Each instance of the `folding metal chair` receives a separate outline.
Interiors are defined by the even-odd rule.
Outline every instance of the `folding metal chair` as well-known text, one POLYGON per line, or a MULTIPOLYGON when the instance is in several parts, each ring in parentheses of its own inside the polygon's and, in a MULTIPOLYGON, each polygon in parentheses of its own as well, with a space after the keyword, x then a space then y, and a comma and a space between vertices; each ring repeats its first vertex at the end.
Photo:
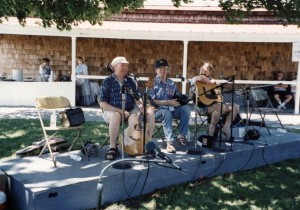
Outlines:
MULTIPOLYGON (((158 137, 162 139, 165 144, 166 144, 164 140, 165 140, 165 137, 163 129, 163 125, 161 121, 156 120, 155 122, 155 126, 153 134, 153 137, 157 135, 155 134, 158 134, 158 137)), ((180 120, 176 119, 172 119, 173 133, 176 135, 178 135, 180 126, 180 120)))
POLYGON ((56 167, 56 159, 54 155, 53 154, 50 143, 53 138, 54 140, 54 138, 59 131, 62 131, 77 130, 77 134, 76 138, 72 141, 71 145, 68 150, 68 152, 70 151, 77 139, 80 139, 82 146, 84 146, 81 136, 81 130, 83 127, 82 125, 78 126, 68 127, 64 127, 60 125, 52 126, 46 126, 44 122, 43 117, 48 113, 54 113, 56 116, 60 110, 61 111, 65 109, 71 108, 71 105, 69 101, 66 97, 49 97, 37 98, 36 101, 36 106, 43 133, 45 138, 45 144, 41 151, 39 155, 39 158, 43 153, 44 151, 47 147, 52 159, 55 167, 56 167), (51 132, 53 134, 48 134, 51 132))
POLYGON ((203 129, 207 130, 209 125, 208 119, 209 121, 209 116, 208 116, 205 108, 198 107, 194 106, 194 111, 196 112, 197 110, 197 114, 195 112, 195 117, 197 116, 197 131, 201 131, 203 129))
POLYGON ((251 116, 253 112, 258 112, 260 116, 262 121, 260 125, 261 127, 265 127, 270 135, 271 135, 271 133, 269 129, 270 128, 269 126, 276 124, 280 125, 283 130, 284 128, 284 126, 282 124, 280 119, 279 118, 278 113, 282 112, 282 110, 274 107, 266 91, 262 89, 250 89, 251 96, 252 102, 252 106, 249 117, 249 121, 251 118, 251 116), (266 122, 265 118, 267 114, 273 114, 276 116, 277 120, 277 122, 266 122))

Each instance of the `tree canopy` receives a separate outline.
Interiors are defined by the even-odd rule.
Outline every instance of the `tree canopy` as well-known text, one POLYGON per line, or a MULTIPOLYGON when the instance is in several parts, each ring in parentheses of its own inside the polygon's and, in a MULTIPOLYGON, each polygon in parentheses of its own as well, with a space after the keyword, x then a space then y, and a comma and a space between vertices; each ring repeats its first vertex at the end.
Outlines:
MULTIPOLYGON (((134 10, 143 6, 145 0, 2 0, 0 8, 0 23, 3 23, 3 18, 16 17, 21 25, 26 26, 26 18, 31 17, 40 18, 44 27, 48 27, 55 25, 60 30, 70 30, 75 25, 79 24, 80 22, 87 21, 93 25, 102 23, 102 21, 114 14, 120 13, 124 9, 134 10)), ((179 7, 181 2, 187 3, 192 1, 190 0, 172 0, 174 6, 179 7)))
MULTIPOLYGON (((145 0, 2 0, 0 8, 0 24, 4 19, 2 18, 17 17, 21 25, 26 26, 26 18, 31 17, 40 18, 44 27, 49 27, 55 25, 60 30, 70 30, 74 26, 84 21, 88 21, 91 25, 101 24, 103 20, 113 15, 121 12, 125 9, 134 10, 142 7, 145 0)), ((233 23, 238 23, 243 19, 250 15, 253 10, 263 8, 274 13, 282 22, 284 24, 295 24, 300 25, 300 0, 232 0, 228 1, 224 0, 220 0, 219 7, 225 11, 225 16, 228 22, 233 23)), ((183 3, 189 3, 193 0, 172 0, 174 6, 178 7, 183 3)))
POLYGON ((283 25, 291 24, 295 24, 300 26, 300 0, 232 0, 228 1, 220 1, 219 5, 225 12, 225 16, 228 22, 233 23, 238 23, 245 18, 247 18, 254 10, 261 9, 265 9, 271 12, 280 20, 281 20, 283 25))

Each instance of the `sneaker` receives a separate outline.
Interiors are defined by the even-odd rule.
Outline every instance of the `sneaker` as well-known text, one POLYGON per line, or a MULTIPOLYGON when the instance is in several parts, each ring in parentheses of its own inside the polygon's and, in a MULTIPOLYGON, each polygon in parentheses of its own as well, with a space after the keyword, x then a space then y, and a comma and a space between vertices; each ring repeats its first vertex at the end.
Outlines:
POLYGON ((281 109, 285 110, 286 108, 283 104, 281 109))
POLYGON ((281 104, 277 106, 278 109, 282 109, 283 107, 283 105, 281 104))

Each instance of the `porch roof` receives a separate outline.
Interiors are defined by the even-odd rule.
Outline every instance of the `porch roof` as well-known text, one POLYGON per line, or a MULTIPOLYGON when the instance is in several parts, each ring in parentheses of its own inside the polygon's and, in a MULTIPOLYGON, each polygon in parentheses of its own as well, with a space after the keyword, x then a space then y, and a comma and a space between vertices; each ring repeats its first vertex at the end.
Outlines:
POLYGON ((102 25, 95 25, 93 26, 87 22, 82 23, 75 27, 70 31, 58 31, 55 27, 47 28, 42 28, 40 19, 30 18, 26 19, 26 27, 21 26, 16 18, 9 18, 7 22, 6 19, 0 26, 0 34, 34 35, 45 36, 87 37, 100 38, 125 39, 152 40, 196 41, 209 41, 232 42, 264 42, 287 43, 300 42, 300 28, 294 25, 282 26, 284 25, 250 25, 242 24, 238 25, 224 24, 198 24, 166 23, 129 22, 124 22, 104 21, 102 25))

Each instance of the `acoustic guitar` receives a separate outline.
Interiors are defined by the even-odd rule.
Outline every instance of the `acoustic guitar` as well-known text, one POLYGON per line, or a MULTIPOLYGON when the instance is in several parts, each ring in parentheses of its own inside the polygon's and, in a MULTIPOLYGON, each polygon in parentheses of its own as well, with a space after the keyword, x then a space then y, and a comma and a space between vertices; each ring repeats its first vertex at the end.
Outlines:
POLYGON ((146 123, 145 140, 143 138, 143 118, 143 114, 139 112, 138 114, 134 114, 130 116, 128 120, 129 124, 127 128, 124 131, 124 145, 125 145, 124 149, 126 153, 126 154, 134 156, 138 155, 142 155, 143 153, 144 144, 146 144, 149 140, 151 138, 148 134, 148 123, 146 123))
MULTIPOLYGON (((134 114, 130 116, 128 120, 129 124, 127 128, 124 131, 124 149, 126 154, 133 156, 141 155, 143 154, 144 146, 151 138, 148 134, 148 124, 150 123, 146 123, 145 136, 145 140, 144 137, 144 132, 143 127, 144 129, 143 120, 143 113, 139 112, 138 114, 134 114)), ((145 88, 147 88, 153 85, 153 81, 149 78, 148 82, 145 83, 145 88)), ((122 140, 121 143, 123 142, 122 140)))
POLYGON ((197 87, 198 95, 198 103, 208 106, 215 102, 222 102, 222 97, 220 88, 215 84, 208 84, 201 82, 197 81, 195 85, 197 87))

